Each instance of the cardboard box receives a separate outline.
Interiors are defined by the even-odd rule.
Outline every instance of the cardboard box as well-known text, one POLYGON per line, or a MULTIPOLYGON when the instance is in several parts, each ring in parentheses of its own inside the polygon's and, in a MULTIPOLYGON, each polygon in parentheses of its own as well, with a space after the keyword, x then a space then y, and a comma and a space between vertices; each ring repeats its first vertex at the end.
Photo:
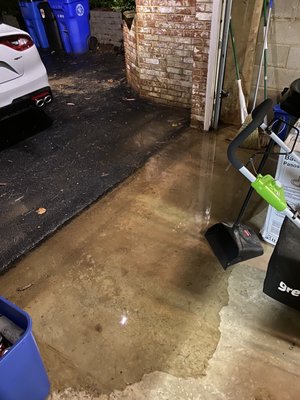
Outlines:
MULTIPOLYGON (((300 164, 290 155, 280 155, 278 161, 277 169, 275 178, 280 181, 283 186, 287 203, 295 209, 300 209, 300 164)), ((269 206, 268 209, 265 223, 261 231, 262 236, 265 241, 273 245, 276 245, 284 218, 284 215, 269 206)), ((296 136, 293 132, 288 137, 285 143, 289 148, 292 148, 295 142, 296 136)), ((300 157, 300 138, 299 136, 294 150, 300 157)), ((295 126, 300 128, 300 120, 298 120, 295 126)))

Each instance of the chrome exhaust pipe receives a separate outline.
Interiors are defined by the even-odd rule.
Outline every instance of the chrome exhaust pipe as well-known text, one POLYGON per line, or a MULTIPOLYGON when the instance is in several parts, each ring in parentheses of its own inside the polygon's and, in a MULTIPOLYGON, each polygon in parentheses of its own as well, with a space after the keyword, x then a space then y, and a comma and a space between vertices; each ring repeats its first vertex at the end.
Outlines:
POLYGON ((40 108, 44 106, 44 99, 39 99, 35 100, 35 105, 40 108))
POLYGON ((50 95, 48 95, 44 97, 44 103, 49 104, 51 101, 52 103, 52 96, 50 95))

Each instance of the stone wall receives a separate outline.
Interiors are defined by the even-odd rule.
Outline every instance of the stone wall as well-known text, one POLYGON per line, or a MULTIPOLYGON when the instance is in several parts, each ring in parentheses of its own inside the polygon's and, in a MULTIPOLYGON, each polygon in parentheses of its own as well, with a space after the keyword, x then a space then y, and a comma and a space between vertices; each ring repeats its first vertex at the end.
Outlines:
MULTIPOLYGON (((268 86, 269 94, 275 101, 284 87, 288 87, 293 80, 300 78, 300 0, 289 0, 288 6, 286 0, 276 0, 274 4, 268 39, 268 86)), ((259 34, 259 44, 257 48, 256 67, 258 67, 262 46, 262 31, 259 34)), ((260 99, 263 99, 263 82, 261 82, 260 93, 260 99)), ((254 77, 258 76, 255 72, 254 77)), ((253 82, 253 91, 254 87, 255 82, 253 82)))
MULTIPOLYGON (((277 102, 284 87, 288 87, 292 81, 300 77, 300 0, 277 0, 273 2, 273 7, 268 38, 268 58, 267 78, 268 96, 277 102)), ((244 92, 248 105, 248 110, 252 110, 256 82, 258 74, 258 68, 263 46, 263 40, 262 21, 260 17, 263 1, 261 3, 257 17, 260 28, 253 44, 253 59, 247 58, 246 50, 249 43, 249 37, 250 25, 254 2, 241 2, 236 0, 233 2, 232 15, 232 22, 235 33, 238 60, 241 73, 242 83, 244 92)), ((226 62, 226 72, 224 82, 224 89, 231 94, 222 100, 222 107, 221 118, 222 122, 240 125, 240 117, 239 104, 232 50, 230 40, 229 44, 226 62)), ((256 105, 264 99, 263 82, 263 70, 262 72, 256 105)))
POLYGON ((126 56, 128 80, 141 96, 159 102, 176 106, 191 108, 192 120, 201 123, 204 118, 204 113, 206 82, 211 21, 212 0, 136 0, 136 14, 134 22, 130 30, 124 23, 125 52, 126 56))
POLYGON ((117 47, 121 47, 123 43, 122 24, 122 16, 121 12, 109 11, 98 9, 93 9, 90 14, 91 14, 90 22, 91 28, 91 34, 96 37, 101 44, 110 44, 117 47))

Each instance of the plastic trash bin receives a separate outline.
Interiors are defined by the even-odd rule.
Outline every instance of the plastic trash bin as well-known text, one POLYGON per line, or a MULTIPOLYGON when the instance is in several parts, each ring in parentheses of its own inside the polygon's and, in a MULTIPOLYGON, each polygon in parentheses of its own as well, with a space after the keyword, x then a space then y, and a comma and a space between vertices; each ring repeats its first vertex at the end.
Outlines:
POLYGON ((45 400, 50 392, 50 384, 34 338, 32 334, 32 322, 30 317, 27 313, 0 296, 0 314, 5 316, 25 331, 24 333, 5 355, 0 358, 0 400, 45 400))
POLYGON ((58 51, 62 51, 63 49, 63 45, 62 43, 58 26, 54 13, 51 8, 48 2, 49 1, 41 1, 38 6, 47 36, 49 44, 50 49, 53 50, 58 51))
POLYGON ((90 30, 89 15, 90 17, 89 0, 49 0, 49 3, 54 13, 60 30, 60 34, 64 48, 67 53, 73 53, 78 54, 87 52, 89 48, 90 30))
POLYGON ((47 49, 49 45, 47 37, 42 20, 39 8, 38 7, 40 0, 24 0, 19 2, 19 7, 27 28, 28 32, 32 38, 34 42, 37 47, 47 49))
POLYGON ((278 120, 273 123, 272 128, 280 138, 281 140, 285 140, 291 127, 285 123, 282 121, 284 121, 291 125, 295 122, 295 118, 283 110, 281 108, 279 104, 277 104, 273 107, 274 117, 274 118, 278 120))

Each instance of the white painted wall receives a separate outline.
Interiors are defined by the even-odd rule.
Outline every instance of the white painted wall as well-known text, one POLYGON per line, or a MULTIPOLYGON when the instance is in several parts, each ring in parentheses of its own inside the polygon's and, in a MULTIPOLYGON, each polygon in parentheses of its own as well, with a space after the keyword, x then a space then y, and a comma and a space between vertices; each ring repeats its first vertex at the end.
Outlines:
MULTIPOLYGON (((288 87, 292 81, 300 77, 300 0, 274 0, 272 17, 270 27, 268 38, 268 89, 270 98, 277 99, 284 87, 288 87)), ((262 30, 260 30, 256 57, 256 67, 254 73, 254 81, 257 76, 257 70, 262 47, 262 30)), ((263 99, 263 81, 261 80, 259 95, 259 99, 263 99)))

